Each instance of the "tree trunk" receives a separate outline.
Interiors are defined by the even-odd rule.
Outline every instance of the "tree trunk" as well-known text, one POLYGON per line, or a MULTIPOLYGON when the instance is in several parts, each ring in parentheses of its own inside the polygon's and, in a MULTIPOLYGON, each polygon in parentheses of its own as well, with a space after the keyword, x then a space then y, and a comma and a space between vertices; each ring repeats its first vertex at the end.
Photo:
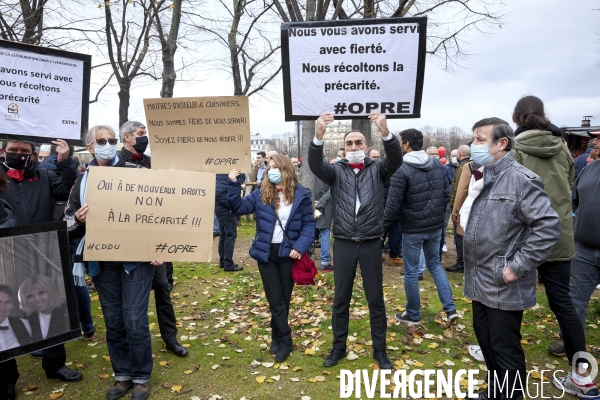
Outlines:
POLYGON ((130 103, 130 93, 131 81, 124 81, 120 83, 120 89, 118 93, 119 101, 119 127, 129 120, 128 117, 128 111, 130 103))
POLYGON ((233 81, 234 81, 234 95, 243 95, 240 66, 238 56, 239 56, 236 38, 240 21, 243 11, 243 3, 239 0, 234 0, 234 14, 230 31, 228 37, 233 81))
POLYGON ((179 28, 180 24, 182 0, 173 0, 174 5, 169 35, 167 39, 161 38, 162 50, 163 71, 162 76, 162 86, 160 94, 161 98, 172 98, 176 79, 176 73, 175 68, 174 55, 177 49, 177 41, 179 28))

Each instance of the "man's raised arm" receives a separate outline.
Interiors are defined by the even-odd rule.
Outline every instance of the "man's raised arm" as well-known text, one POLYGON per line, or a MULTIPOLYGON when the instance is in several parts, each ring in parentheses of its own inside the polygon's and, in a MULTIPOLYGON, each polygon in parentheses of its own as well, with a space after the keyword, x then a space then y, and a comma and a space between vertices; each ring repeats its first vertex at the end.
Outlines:
POLYGON ((315 176, 330 186, 333 182, 335 178, 334 166, 324 160, 323 155, 323 139, 327 125, 334 121, 334 117, 329 113, 324 113, 316 120, 316 133, 314 138, 309 147, 308 154, 308 161, 309 167, 315 176))

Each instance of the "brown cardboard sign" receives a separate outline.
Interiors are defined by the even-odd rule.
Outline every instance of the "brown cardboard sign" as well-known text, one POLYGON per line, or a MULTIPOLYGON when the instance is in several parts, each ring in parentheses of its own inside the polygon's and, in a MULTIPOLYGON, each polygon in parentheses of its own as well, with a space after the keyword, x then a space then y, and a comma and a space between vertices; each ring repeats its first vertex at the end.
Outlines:
POLYGON ((243 172, 250 172, 251 166, 249 108, 247 96, 226 96, 224 97, 201 97, 144 99, 144 106, 152 155, 152 168, 219 173, 228 173, 236 167, 243 172))
POLYGON ((84 260, 89 261, 149 261, 157 259, 164 261, 191 262, 207 262, 211 259, 216 177, 213 173, 125 168, 92 167, 89 171, 87 186, 87 202, 89 210, 87 215, 84 260))

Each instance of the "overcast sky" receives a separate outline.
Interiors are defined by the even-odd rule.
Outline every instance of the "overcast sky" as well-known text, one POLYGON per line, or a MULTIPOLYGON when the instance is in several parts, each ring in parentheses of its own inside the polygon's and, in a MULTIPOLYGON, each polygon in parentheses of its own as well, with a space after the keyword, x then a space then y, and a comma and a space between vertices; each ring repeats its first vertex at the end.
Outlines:
MULTIPOLYGON (((411 127, 420 128, 426 125, 437 127, 457 126, 468 132, 474 122, 485 117, 494 116, 509 120, 516 101, 523 95, 531 94, 540 97, 545 103, 547 115, 553 123, 559 126, 580 126, 582 115, 592 115, 592 125, 600 125, 600 47, 600 11, 595 11, 600 5, 597 0, 581 0, 570 2, 555 0, 521 0, 508 3, 506 22, 490 35, 476 35, 469 37, 465 48, 472 56, 461 63, 468 68, 455 74, 442 71, 436 59, 428 57, 420 119, 395 120, 388 125, 395 131, 411 127)), ((284 122, 283 102, 281 98, 282 87, 279 79, 270 89, 280 97, 271 101, 252 96, 250 116, 251 130, 266 136, 294 130, 293 122, 284 122)), ((176 83, 174 97, 232 95, 232 83, 223 75, 213 74, 199 84, 176 83)), ((115 87, 103 94, 105 101, 90 106, 90 126, 100 123, 108 123, 116 127, 118 118, 118 103, 115 87)), ((143 98, 159 97, 160 87, 159 83, 149 83, 133 90, 129 118, 145 121, 142 103, 143 98)))

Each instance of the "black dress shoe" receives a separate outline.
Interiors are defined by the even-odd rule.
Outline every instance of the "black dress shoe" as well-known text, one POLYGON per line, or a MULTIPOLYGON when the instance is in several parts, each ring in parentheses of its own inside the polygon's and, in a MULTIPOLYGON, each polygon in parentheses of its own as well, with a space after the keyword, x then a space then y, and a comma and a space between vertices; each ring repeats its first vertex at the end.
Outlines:
POLYGON ((325 367, 331 367, 337 365, 340 360, 346 357, 346 351, 344 350, 336 349, 332 349, 329 355, 322 365, 325 367))
POLYGON ((464 272, 464 267, 461 266, 457 264, 454 265, 450 267, 445 267, 446 271, 451 272, 465 273, 464 272))
POLYGON ((66 366, 63 366, 58 370, 53 373, 46 372, 47 379, 57 379, 64 382, 75 382, 80 381, 84 376, 79 372, 71 369, 66 366))
POLYGON ((238 266, 237 264, 233 266, 235 267, 229 268, 224 268, 224 271, 227 272, 236 272, 241 271, 245 268, 238 266))
POLYGON ((12 400, 16 399, 15 387, 14 384, 7 384, 6 393, 6 397, 4 397, 8 400, 12 400))
POLYGON ((182 357, 186 357, 188 354, 188 350, 180 344, 176 342, 172 343, 166 343, 166 348, 176 354, 177 356, 182 357))
POLYGON ((373 354, 373 358, 376 360, 379 365, 380 369, 385 370, 391 370, 393 367, 393 365, 389 359, 386 352, 381 350, 375 350, 373 354))
POLYGON ((289 356, 292 350, 292 347, 289 347, 281 346, 276 354, 274 358, 275 362, 284 362, 289 356))
POLYGON ((272 355, 276 355, 278 352, 280 348, 280 347, 279 343, 273 341, 270 347, 269 352, 272 355))
POLYGON ((30 354, 31 357, 39 359, 43 358, 43 350, 39 350, 31 353, 30 354))

